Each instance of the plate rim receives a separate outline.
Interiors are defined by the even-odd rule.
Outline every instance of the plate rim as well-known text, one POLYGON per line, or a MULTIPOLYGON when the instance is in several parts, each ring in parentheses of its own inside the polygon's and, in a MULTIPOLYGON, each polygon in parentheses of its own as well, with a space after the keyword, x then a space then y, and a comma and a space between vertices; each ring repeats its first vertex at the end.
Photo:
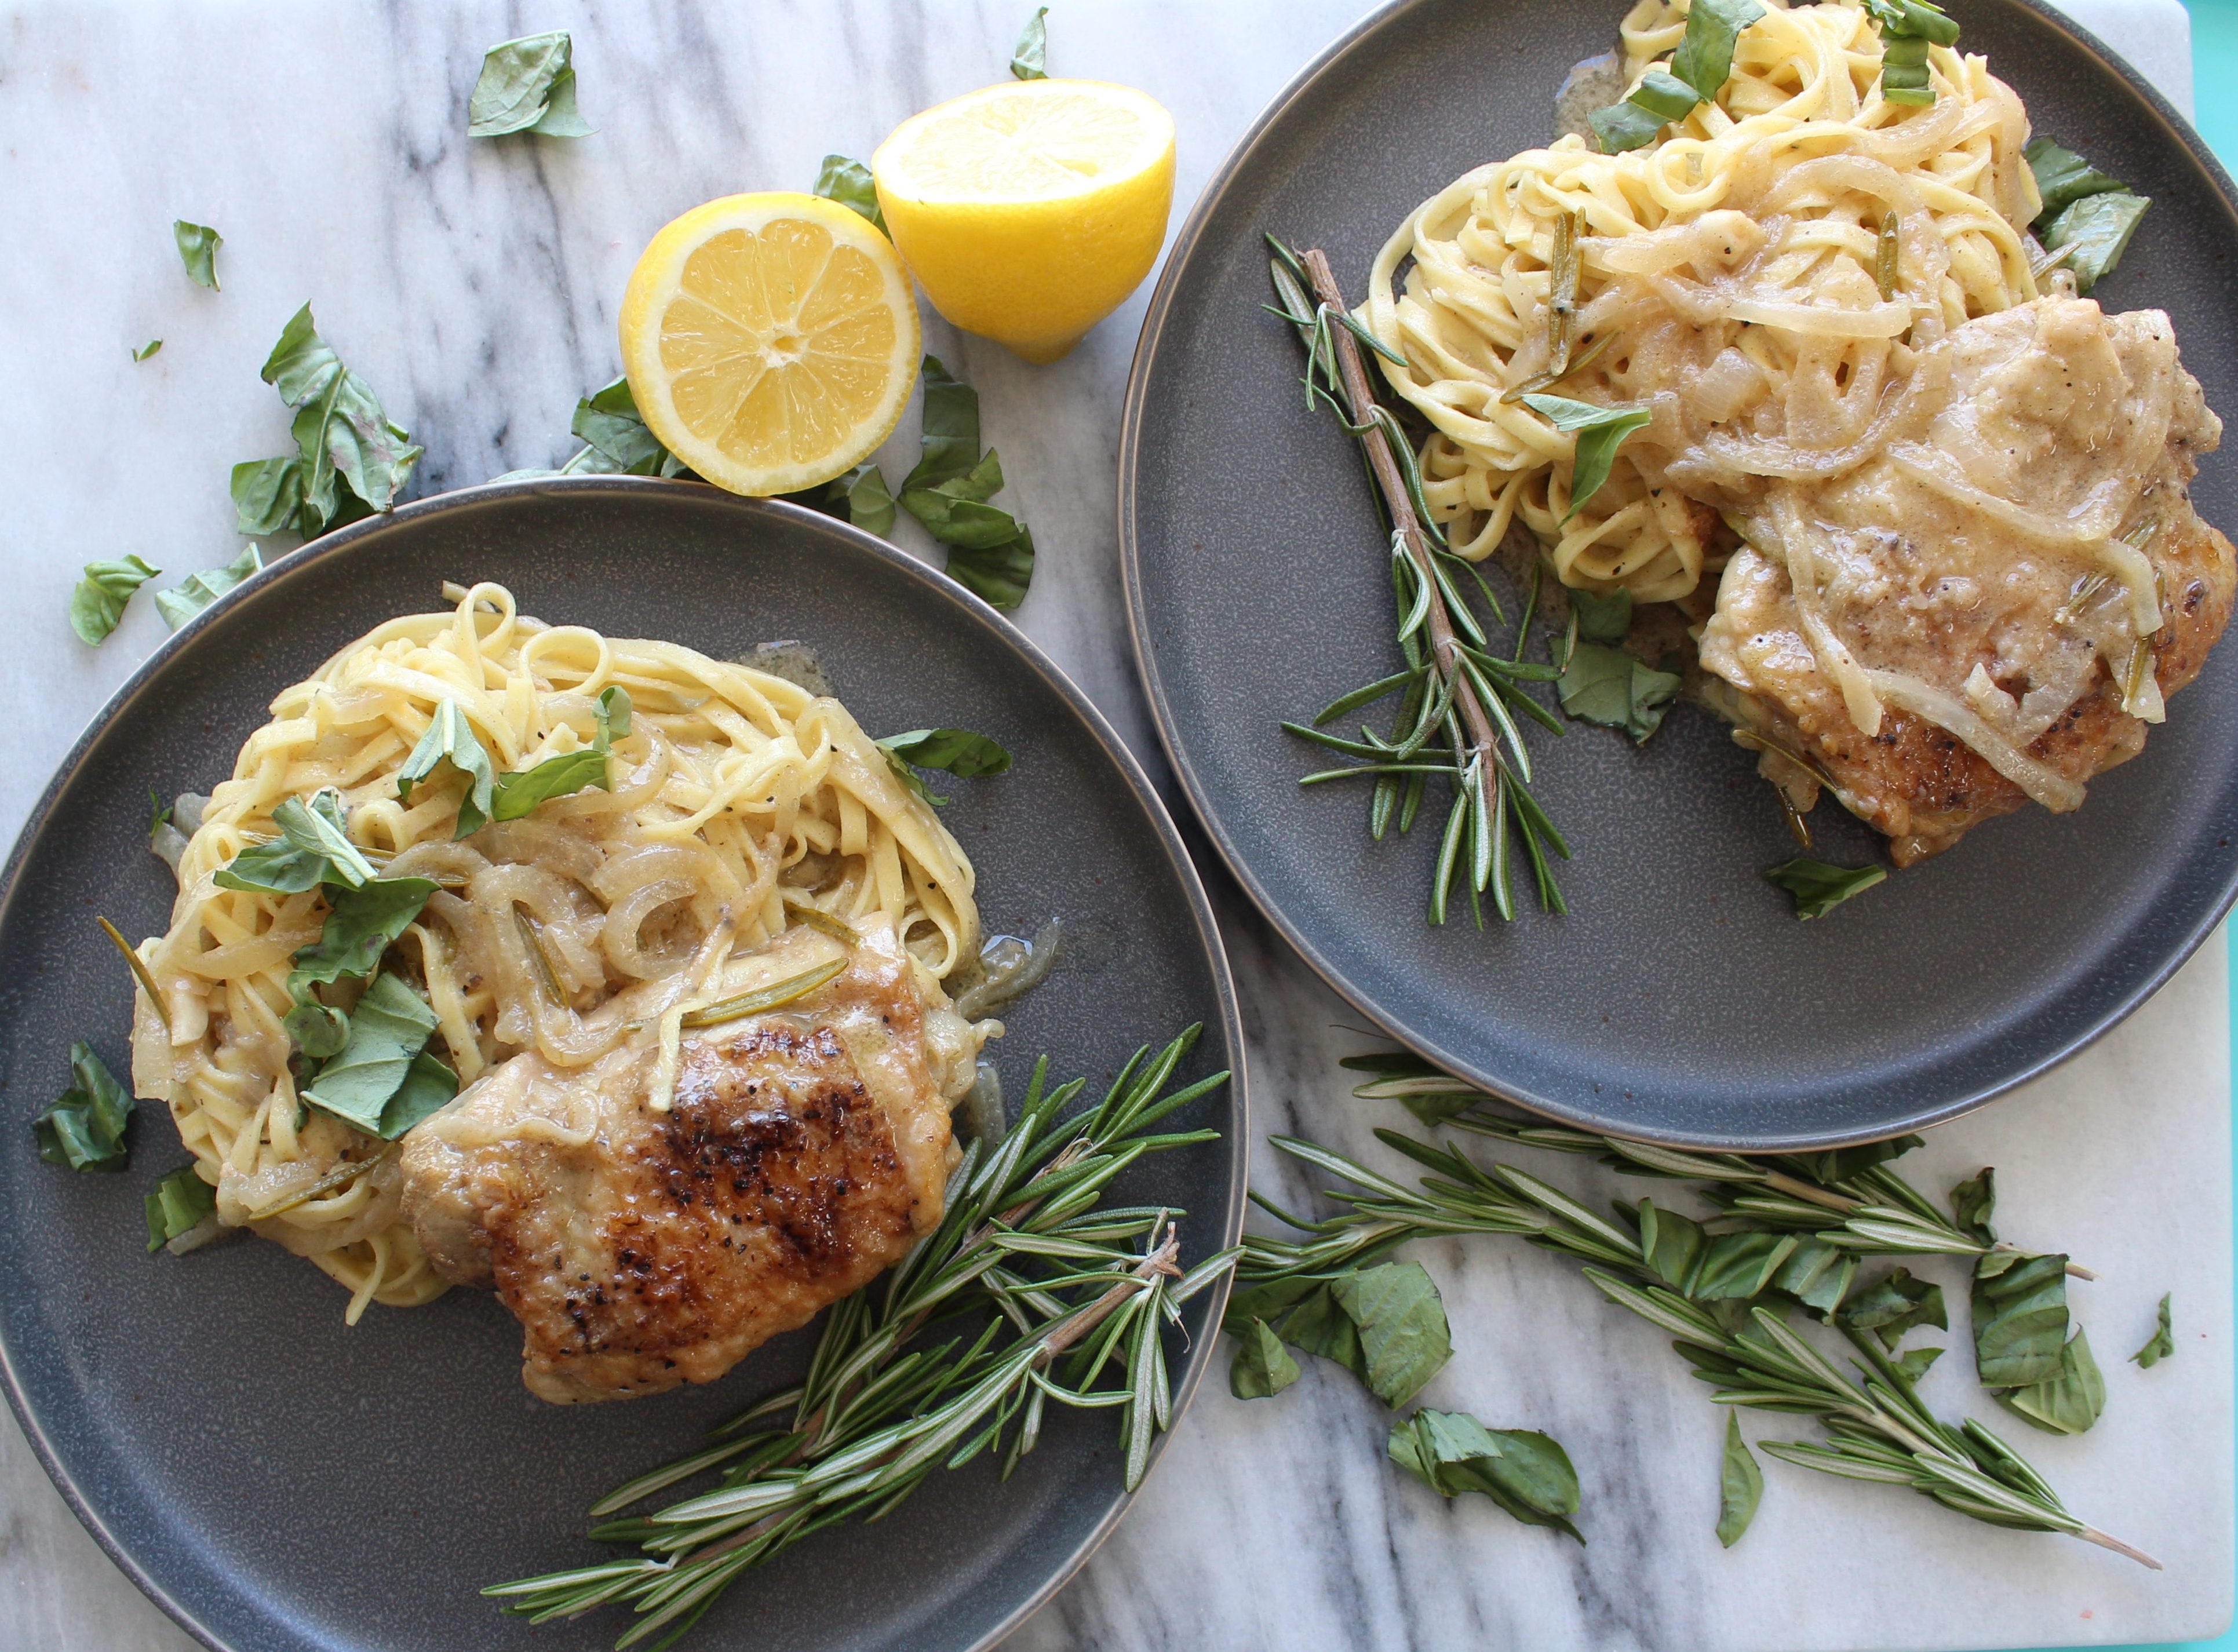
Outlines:
MULTIPOLYGON (((1222 158, 1167 251, 1137 338, 1122 406, 1116 512, 1129 644, 1158 741, 1198 823, 1255 908, 1320 978, 1391 1041, 1527 1112, 1618 1138, 1679 1147, 1745 1153, 1792 1153, 1857 1145, 1941 1126, 1972 1113, 2072 1060, 2142 1007, 2192 957, 2238 903, 2238 871, 2233 872, 2198 922, 2130 993, 2032 1063, 1890 1128, 1864 1133, 1831 1129, 1704 1140, 1684 1132, 1646 1127, 1613 1128, 1606 1119, 1587 1119, 1554 1100, 1523 1094, 1438 1041, 1407 1029, 1401 1018, 1350 980, 1275 899, 1209 801, 1207 787, 1181 743, 1175 718, 1149 638, 1152 622, 1142 583, 1136 492, 1149 406, 1149 376, 1172 318, 1182 268, 1202 244, 1210 222, 1254 154, 1295 102, 1339 68, 1349 54, 1409 11, 1439 0, 1386 0, 1316 54, 1273 96, 1222 158)), ((2202 171, 2238 231, 2238 186, 2187 116, 2120 54, 2070 16, 2042 0, 1997 0, 2046 23, 2123 82, 2202 171)))
MULTIPOLYGON (((61 791, 82 767, 90 746, 143 691, 157 671, 190 646, 217 614, 308 568, 406 522, 512 498, 578 493, 672 499, 678 488, 748 518, 766 512, 831 532, 989 625, 1082 720, 1122 774, 1183 889, 1193 927, 1212 975, 1218 1026, 1232 1055, 1228 1080, 1236 1118, 1222 1230, 1208 1254, 1235 1246, 1245 1220, 1251 1139, 1248 1050, 1233 972, 1208 896, 1169 810, 1137 758, 1092 699, 1015 622, 944 572, 847 521, 778 499, 735 495, 702 482, 619 473, 501 479, 425 497, 341 527, 287 552, 228 590, 158 644, 92 714, 43 786, 0 865, 0 925, 13 906, 26 857, 50 823, 61 791)), ((111 1563, 164 1615, 211 1652, 241 1652, 149 1573, 117 1536, 63 1464, 49 1434, 26 1403, 12 1351, 0 1334, 0 1391, 37 1461, 68 1507, 111 1563)), ((1015 1631, 1071 1581, 1109 1537, 1141 1492, 1118 1486, 1102 1516, 1044 1581, 965 1652, 986 1652, 1015 1631)), ((1153 1437, 1142 1484, 1162 1458, 1205 1377, 1233 1276, 1224 1272, 1206 1292, 1208 1334, 1174 1385, 1172 1422, 1153 1437)))

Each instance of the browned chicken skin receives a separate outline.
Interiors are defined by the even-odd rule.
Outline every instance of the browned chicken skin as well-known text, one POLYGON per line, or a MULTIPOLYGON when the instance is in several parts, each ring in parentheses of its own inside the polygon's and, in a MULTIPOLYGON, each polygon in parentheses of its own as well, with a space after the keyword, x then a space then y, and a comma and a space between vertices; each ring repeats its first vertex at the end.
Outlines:
MULTIPOLYGON (((648 1106, 658 1049, 641 1040, 571 1074, 529 1052, 504 1063, 409 1135, 403 1157, 405 1213, 436 1266, 454 1281, 492 1286, 524 1325, 524 1380, 533 1392, 555 1403, 635 1397, 718 1378, 766 1338, 797 1327, 897 1260, 939 1219, 951 1151, 950 1124, 909 963, 887 930, 867 937, 831 984, 786 1008, 684 1035, 671 1108, 648 1106)), ((837 942, 800 931, 789 956, 769 969, 796 972, 818 946, 836 955, 837 942)))
MULTIPOLYGON (((2166 316, 2149 311, 2108 317, 2089 301, 2047 299, 1968 323, 1950 334, 1949 392, 1923 404, 1907 440, 1846 475, 1768 499, 1816 540, 1834 634, 1865 664, 1892 667, 1955 691, 1977 669, 1976 700, 2030 733, 2016 748, 2067 782, 2081 783, 2138 753, 2147 724, 2123 709, 2121 667, 2073 616, 2084 547, 2047 543, 1999 520, 2001 503, 2056 522, 2123 500, 2115 537, 2135 542, 2155 578, 2163 624, 2152 637, 2155 677, 2164 697, 2191 682, 2230 618, 2235 570, 2231 542, 2195 513, 2186 491, 2200 453, 2215 450, 2221 426, 2180 364, 2166 316), (2063 675, 2082 689, 2037 730, 2025 723, 2029 694, 2063 675), (1973 507, 1934 478, 1940 471, 1981 496, 1973 507)), ((1700 648, 1703 666, 1737 693, 1712 683, 1712 704, 1774 749, 1763 770, 1800 807, 1808 808, 1823 776, 1847 807, 1886 835, 1900 867, 1948 848, 1976 823, 2023 807, 2029 795, 1957 736, 1914 711, 1886 704, 1877 732, 1865 734, 1804 635, 1787 565, 1758 549, 1742 549, 1728 565, 1700 648)), ((2122 590, 2107 584, 2091 610, 2110 613, 2122 590)))

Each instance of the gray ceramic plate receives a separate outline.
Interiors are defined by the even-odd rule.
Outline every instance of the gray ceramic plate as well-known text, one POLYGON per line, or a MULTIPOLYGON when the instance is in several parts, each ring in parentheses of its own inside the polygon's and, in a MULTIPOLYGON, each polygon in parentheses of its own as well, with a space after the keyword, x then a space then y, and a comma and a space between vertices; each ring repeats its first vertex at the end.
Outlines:
MULTIPOLYGON (((1166 749, 1221 852, 1267 915, 1328 981, 1386 1029, 1441 1064, 1540 1112, 1630 1136, 1748 1149, 1870 1140, 1955 1116, 2070 1054, 2134 1008, 2213 930, 2238 879, 2238 644, 2227 641, 2140 758, 2093 783, 2088 805, 2064 819, 2036 809, 1987 825, 1952 852, 1809 924, 1758 873, 1795 852, 1752 761, 1698 709, 1682 706, 1644 750, 1584 724, 1541 750, 1539 794, 1576 852, 1561 874, 1572 915, 1431 928, 1423 917, 1441 812, 1407 839, 1368 840, 1364 787, 1298 790, 1297 776, 1323 764, 1277 726, 1397 667, 1384 545, 1352 446, 1327 416, 1302 406, 1297 341, 1259 307, 1268 295, 1262 231, 1326 250, 1354 296, 1383 238, 1420 199, 1472 166, 1548 139, 1553 95, 1572 63, 1611 44, 1623 0, 1558 7, 1513 0, 1408 0, 1374 15, 1307 69, 1237 147, 1179 237, 1149 310, 1129 389, 1122 454, 1120 525, 1136 656, 1166 749)), ((1952 0, 1963 39, 2026 99, 2037 131, 2056 135, 2155 200, 2122 266, 2098 294, 2112 308, 2163 307, 2212 406, 2238 416, 2238 340, 2231 296, 2238 241, 2228 180, 2169 105, 2075 26, 2027 0, 1952 0)), ((1878 838, 1828 803, 1813 816, 1824 858, 1854 865, 1878 855, 1878 838)), ((2195 492, 2208 519, 2238 529, 2238 466, 2208 459, 2195 492)))
MULTIPOLYGON (((76 1175, 36 1159, 27 1122, 65 1083, 68 1041, 84 1036, 122 1073, 129 990, 93 915, 140 936, 168 923, 169 876, 143 849, 148 790, 208 790, 275 693, 386 617, 438 605, 442 579, 500 579, 539 618, 679 641, 722 657, 780 637, 812 643, 849 704, 874 733, 950 722, 990 732, 1016 755, 1010 775, 954 785, 947 819, 976 862, 990 929, 1030 930, 1052 913, 1067 920, 1070 960, 1011 1017, 998 1062, 1015 1084, 1042 1050, 1099 1092, 1133 1046, 1206 1021, 1194 1069, 1241 1066, 1235 1001, 1203 894, 1160 805, 1102 718, 1021 634, 955 585, 864 534, 790 506, 741 501, 692 484, 588 479, 496 486, 420 504, 321 540, 228 598, 172 640, 119 692, 48 789, 15 852, 0 904, 0 1077, 10 1119, 0 1168, 0 1343, 11 1401, 52 1476, 102 1543, 166 1611, 212 1647, 259 1652, 568 1652, 611 1645, 626 1615, 533 1628, 477 1596, 482 1584, 593 1560, 581 1513, 603 1490, 693 1445, 705 1426, 800 1372, 810 1332, 771 1344, 721 1384, 634 1404, 554 1409, 521 1388, 517 1326, 491 1296, 460 1291, 415 1312, 376 1309, 347 1330, 339 1287, 275 1245, 243 1238, 181 1259, 145 1254, 142 1194, 184 1156, 160 1107, 138 1120, 129 1173, 76 1175)), ((703 1648, 962 1649, 994 1640, 1064 1579, 1116 1520, 1123 1501, 1110 1413, 1063 1413, 1007 1487, 985 1462, 933 1479, 881 1525, 830 1530, 741 1581, 685 1644, 703 1648)), ((1241 1217, 1243 1098, 1235 1087, 1200 1106, 1224 1141, 1147 1160, 1121 1195, 1186 1207, 1185 1244, 1199 1255, 1232 1239, 1241 1217)), ((1219 1305, 1209 1292, 1191 1305, 1180 1395, 1202 1374, 1219 1305)))

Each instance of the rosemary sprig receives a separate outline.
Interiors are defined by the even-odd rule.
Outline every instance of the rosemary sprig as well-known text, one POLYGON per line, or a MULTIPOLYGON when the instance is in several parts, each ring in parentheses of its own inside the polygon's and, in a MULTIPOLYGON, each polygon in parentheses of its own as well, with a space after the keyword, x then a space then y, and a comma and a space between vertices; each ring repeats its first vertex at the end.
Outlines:
POLYGON ((615 1644, 672 1647, 738 1576, 828 1525, 887 1514, 937 1467, 957 1468, 990 1450, 1002 1454, 1004 1478, 1036 1444, 1048 1404, 1118 1410, 1126 1488, 1140 1483, 1155 1435, 1171 1422, 1171 1390, 1163 1333, 1191 1297, 1229 1271, 1239 1252, 1226 1250, 1182 1270, 1174 1209, 1099 1206, 1110 1182, 1144 1155, 1217 1139, 1213 1129, 1161 1131, 1153 1127, 1226 1082, 1225 1071, 1164 1093, 1202 1029, 1194 1026, 1155 1054, 1138 1049, 1099 1105, 1064 1116, 1085 1080, 1049 1087, 1046 1057, 1036 1067, 1016 1123, 998 1143, 972 1143, 949 1181, 944 1219, 884 1280, 832 1307, 802 1383, 762 1399, 717 1429, 709 1445, 632 1480, 593 1506, 593 1538, 637 1546, 641 1554, 494 1586, 484 1591, 534 1622, 576 1616, 605 1604, 629 1604, 639 1617, 615 1644), (670 1488, 719 1470, 713 1487, 639 1516, 623 1512, 670 1488), (959 1327, 937 1346, 914 1345, 935 1323, 959 1327))
POLYGON ((1413 447, 1391 412, 1375 399, 1361 357, 1362 346, 1393 360, 1400 359, 1348 313, 1326 256, 1316 248, 1298 254, 1270 235, 1270 274, 1278 302, 1267 307, 1294 326, 1307 350, 1307 404, 1326 406, 1360 443, 1390 531, 1391 574, 1403 670, 1339 697, 1309 724, 1284 722, 1288 732, 1354 761, 1303 776, 1301 785, 1371 776, 1370 833, 1380 841, 1394 823, 1403 835, 1416 821, 1431 776, 1443 776, 1453 795, 1441 836, 1429 907, 1430 922, 1443 924, 1456 887, 1465 889, 1480 928, 1485 893, 1503 920, 1515 916, 1512 845, 1521 843, 1544 910, 1566 911, 1550 857, 1568 858, 1567 845, 1529 789, 1533 772, 1519 717, 1561 734, 1561 724, 1528 693, 1526 685, 1559 676, 1553 667, 1524 662, 1523 645, 1535 604, 1535 578, 1511 649, 1495 647, 1460 581, 1465 570, 1495 623, 1506 624, 1499 600, 1473 564, 1454 553, 1431 519, 1413 447), (1363 726, 1358 741, 1324 732, 1324 724, 1396 693, 1400 709, 1387 737, 1363 726))
MULTIPOLYGON (((1606 1298, 1666 1329, 1720 1404, 1817 1417, 1829 1437, 1821 1443, 1765 1443, 1771 1456, 1826 1473, 1908 1486, 1958 1511, 1996 1524, 2076 1536, 2158 1569, 2157 1561, 2077 1519, 2019 1454, 1976 1421, 1945 1425, 1920 1403, 1910 1375, 1867 1329, 1839 1313, 1862 1253, 1980 1252, 1994 1245, 1939 1213, 1869 1149, 1758 1161, 1677 1152, 1480 1113, 1473 1091, 1467 1104, 1438 1120, 1523 1145, 1611 1156, 1621 1169, 1707 1180, 1720 1219, 1698 1225, 1644 1200, 1606 1219, 1529 1173, 1379 1128, 1377 1138, 1428 1171, 1412 1189, 1324 1146, 1290 1137, 1272 1137, 1273 1146, 1348 1186, 1323 1192, 1344 1209, 1320 1222, 1288 1214, 1255 1194, 1255 1202, 1310 1238, 1298 1242, 1248 1233, 1235 1274, 1241 1292, 1283 1280, 1332 1280, 1414 1239, 1474 1232, 1513 1234, 1586 1262, 1585 1274, 1606 1298), (1852 1381, 1786 1319, 1795 1308, 1813 1310, 1839 1329, 1861 1357, 1852 1381)), ((1427 1075, 1407 1070, 1413 1057, 1375 1058, 1399 1082, 1414 1081, 1409 1104, 1428 1093, 1427 1075)))

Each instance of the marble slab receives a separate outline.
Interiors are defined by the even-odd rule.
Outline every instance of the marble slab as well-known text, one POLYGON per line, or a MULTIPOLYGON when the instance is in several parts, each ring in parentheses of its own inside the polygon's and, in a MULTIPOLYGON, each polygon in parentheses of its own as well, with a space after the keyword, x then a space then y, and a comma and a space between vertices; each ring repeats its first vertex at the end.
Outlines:
MULTIPOLYGON (((283 447, 285 414, 255 372, 287 316, 310 297, 323 329, 422 442, 430 492, 560 457, 574 397, 614 373, 613 307, 637 249, 674 212, 731 189, 806 186, 827 149, 864 155, 907 113, 1003 74, 1022 0, 555 0, 289 3, 285 0, 61 0, 0 6, 0 192, 17 245, 0 264, 0 611, 10 615, 0 689, 17 709, 0 775, 0 839, 11 836, 76 730, 162 633, 144 600, 98 652, 70 638, 63 609, 80 562, 132 552, 179 575, 233 554, 226 466, 283 447), (468 142, 461 113, 484 45, 556 26, 573 31, 588 141, 468 142), (179 216, 221 228, 222 294, 185 283, 167 228, 179 216), (163 352, 136 365, 127 351, 160 335, 163 352)), ((1420 1248, 1448 1300, 1459 1351, 1424 1400, 1562 1437, 1584 1477, 1586 1547, 1516 1525, 1481 1502, 1445 1505, 1384 1463, 1385 1414, 1344 1375, 1319 1368, 1277 1401, 1241 1404, 1209 1382, 1129 1519, 1078 1578, 1013 1639, 1023 1652, 1186 1652, 1201 1646, 1776 1652, 2112 1644, 2205 1637, 2230 1621, 2233 1569, 2228 978, 2219 940, 2136 1016, 2085 1056, 1991 1110, 1936 1133, 1919 1177, 1935 1189, 1987 1162, 1999 1166, 2009 1237, 2085 1259, 2102 1277, 2076 1293, 2109 1374, 2109 1412, 2088 1438, 2023 1443, 2077 1510, 2164 1559, 2157 1576, 2076 1543, 1984 1529, 1896 1490, 1837 1482, 1773 1463, 1756 1528, 1729 1554, 1712 1537, 1721 1417, 1648 1326, 1597 1304, 1568 1264, 1504 1239, 1420 1248), (2173 1289, 2181 1352, 2149 1374, 2122 1363, 2173 1289)), ((1120 395, 1142 302, 1140 295, 1061 365, 1036 369, 930 320, 929 345, 971 378, 1043 559, 1022 621, 1158 768, 1123 637, 1112 500, 1120 395)), ((1142 85, 1175 112, 1184 203, 1268 96, 1365 8, 1357 0, 1056 0, 1049 17, 1051 69, 1142 85)), ((44 1480, 11 1421, 0 1421, 0 1652, 179 1652, 191 1645, 107 1563, 44 1480)), ((1313 1134, 1373 1158, 1386 1112, 1348 1100, 1332 1061, 1361 1044, 1347 1012, 1211 872, 1245 998, 1259 1129, 1313 1134)), ((2188 107, 2188 35, 2176 0, 2076 0, 2072 7, 2188 107)), ((1961 1351, 1926 1385, 1944 1411, 1986 1412, 1961 1351)), ((1261 1185, 1302 1198, 1303 1185, 1261 1147, 1261 1185)), ((1533 1165, 1566 1186, 1606 1189, 1571 1160, 1533 1165)), ((886 456, 905 470, 916 436, 906 424, 886 456)))

